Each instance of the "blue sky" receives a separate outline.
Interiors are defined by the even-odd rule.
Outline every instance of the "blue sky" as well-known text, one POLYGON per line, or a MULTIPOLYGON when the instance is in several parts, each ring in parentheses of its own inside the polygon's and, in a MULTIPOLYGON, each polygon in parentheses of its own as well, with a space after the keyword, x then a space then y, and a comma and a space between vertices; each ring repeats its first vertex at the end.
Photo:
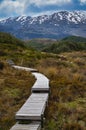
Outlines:
POLYGON ((61 10, 70 10, 70 11, 74 10, 72 11, 77 10, 85 10, 86 12, 86 0, 0 0, 0 19, 1 19, 9 17, 13 17, 22 15, 35 16, 43 14, 50 14, 54 12, 55 10, 55 12, 61 10))

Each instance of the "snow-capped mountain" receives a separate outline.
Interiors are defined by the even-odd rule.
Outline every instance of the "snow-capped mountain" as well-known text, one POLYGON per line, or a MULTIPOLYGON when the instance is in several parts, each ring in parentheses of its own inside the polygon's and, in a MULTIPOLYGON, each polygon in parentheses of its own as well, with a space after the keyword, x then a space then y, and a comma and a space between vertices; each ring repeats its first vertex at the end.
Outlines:
POLYGON ((25 39, 38 38, 53 38, 58 39, 62 38, 66 36, 73 35, 86 37, 86 11, 75 11, 71 12, 67 11, 59 11, 61 12, 57 12, 51 15, 45 15, 34 17, 27 16, 23 16, 12 18, 10 18, 3 20, 0 21, 0 31, 10 32, 11 33, 19 38, 25 39))

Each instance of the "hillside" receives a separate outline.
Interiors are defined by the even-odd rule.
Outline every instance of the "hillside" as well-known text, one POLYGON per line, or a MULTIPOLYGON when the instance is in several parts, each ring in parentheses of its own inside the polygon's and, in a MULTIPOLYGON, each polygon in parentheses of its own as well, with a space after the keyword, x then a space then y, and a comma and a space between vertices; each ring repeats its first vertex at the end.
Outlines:
POLYGON ((40 67, 41 68, 40 71, 47 75, 50 80, 50 89, 51 91, 49 101, 49 105, 46 111, 46 118, 44 130, 85 130, 86 128, 86 87, 86 64, 86 50, 84 53, 83 51, 79 52, 74 52, 74 51, 70 53, 67 52, 59 55, 56 55, 57 58, 47 58, 42 61, 40 67))
POLYGON ((58 53, 65 52, 78 51, 86 50, 86 38, 79 37, 73 36, 69 37, 67 37, 63 39, 58 42, 56 42, 50 46, 45 48, 43 51, 47 52, 58 53))
POLYGON ((85 130, 86 128, 86 70, 86 51, 82 50, 83 51, 75 51, 71 50, 71 52, 65 52, 58 54, 49 53, 36 51, 34 49, 20 46, 21 45, 10 44, 9 45, 5 38, 5 44, 0 42, 0 53, 1 51, 0 58, 0 130, 9 130, 9 128, 15 124, 15 122, 14 117, 15 113, 29 96, 31 87, 35 81, 34 77, 31 74, 24 71, 16 70, 12 68, 7 64, 6 60, 11 59, 18 65, 30 67, 33 67, 37 69, 42 73, 46 75, 50 80, 50 93, 49 104, 46 110, 45 115, 46 119, 45 120, 44 126, 44 130, 85 130))
POLYGON ((16 70, 10 67, 6 62, 7 61, 2 61, 2 63, 0 58, 0 130, 9 130, 16 121, 15 120, 15 114, 23 104, 26 100, 30 94, 32 85, 34 84, 35 80, 35 78, 30 74, 32 73, 26 73, 28 72, 16 70), (5 64, 4 65, 3 69, 1 69, 1 64, 5 64))
POLYGON ((77 42, 81 43, 85 42, 86 44, 86 38, 77 36, 68 36, 70 37, 66 37, 61 40, 61 41, 72 42, 76 43, 77 42))
POLYGON ((8 59, 12 59, 15 63, 22 65, 25 64, 23 65, 28 65, 34 67, 34 63, 35 64, 37 59, 40 58, 40 53, 36 51, 32 48, 30 47, 26 47, 24 42, 7 33, 0 33, 0 58, 1 60, 6 59, 4 60, 8 59))
POLYGON ((18 53, 26 48, 24 45, 24 43, 20 40, 11 35, 7 33, 0 32, 0 58, 2 56, 6 57, 5 56, 11 57, 13 55, 18 53))
POLYGON ((0 32, 0 44, 3 44, 1 43, 5 44, 9 44, 14 45, 18 47, 20 46, 21 47, 25 47, 24 44, 24 42, 16 38, 10 34, 8 33, 0 32))
POLYGON ((44 39, 34 39, 25 41, 25 43, 28 47, 32 47, 37 50, 43 50, 43 48, 44 48, 51 45, 55 42, 56 42, 56 40, 50 39, 46 39, 42 38, 44 39))
MULTIPOLYGON (((30 89, 35 81, 35 79, 31 74, 24 71, 15 70, 8 65, 6 61, 10 59, 11 59, 16 63, 22 65, 24 62, 23 58, 24 59, 26 60, 28 56, 29 61, 25 63, 30 65, 32 61, 30 60, 33 59, 29 56, 26 55, 32 53, 33 53, 34 56, 35 52, 32 50, 28 48, 28 49, 25 47, 24 42, 23 42, 20 40, 7 33, 0 33, 0 130, 9 130, 11 126, 15 123, 15 113, 21 106, 23 104, 30 94, 31 89, 30 89), (28 83, 29 81, 29 85, 28 83), (27 90, 28 88, 28 92, 27 90)), ((34 64, 35 62, 35 57, 34 59, 34 64)))

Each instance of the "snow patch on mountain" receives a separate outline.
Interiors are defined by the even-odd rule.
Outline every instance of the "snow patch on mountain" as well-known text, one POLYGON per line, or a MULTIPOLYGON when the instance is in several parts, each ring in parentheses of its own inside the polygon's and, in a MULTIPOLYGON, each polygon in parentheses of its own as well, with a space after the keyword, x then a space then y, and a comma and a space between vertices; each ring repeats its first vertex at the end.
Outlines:
POLYGON ((27 17, 28 16, 21 16, 17 18, 16 21, 25 21, 27 17))
MULTIPOLYGON (((52 19, 55 20, 59 21, 66 20, 68 21, 68 23, 72 22, 76 24, 81 23, 79 22, 83 22, 83 24, 86 19, 86 11, 72 11, 74 12, 68 11, 61 11, 56 13, 55 13, 51 15, 44 15, 35 17, 31 17, 23 16, 17 17, 16 20, 16 22, 19 22, 24 23, 28 21, 30 25, 31 24, 37 24, 35 23, 41 24, 47 21, 52 19)), ((6 22, 11 21, 14 19, 15 19, 15 18, 7 18, 9 19, 1 20, 0 23, 1 23, 5 24, 6 22)))
POLYGON ((56 12, 50 15, 45 15, 37 16, 33 17, 27 16, 12 17, 2 20, 0 20, 0 31, 2 31, 9 32, 13 34, 19 38, 23 38, 21 39, 28 38, 56 38, 56 39, 61 37, 62 38, 66 36, 73 35, 78 35, 86 37, 86 11, 58 11, 60 12, 56 12))

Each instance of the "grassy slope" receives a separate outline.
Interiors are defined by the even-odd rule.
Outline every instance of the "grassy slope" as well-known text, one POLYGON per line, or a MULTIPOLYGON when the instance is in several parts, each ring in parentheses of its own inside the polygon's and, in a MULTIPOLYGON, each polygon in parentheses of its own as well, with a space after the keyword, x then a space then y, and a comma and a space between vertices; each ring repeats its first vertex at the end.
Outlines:
POLYGON ((86 70, 86 61, 85 63, 86 57, 86 52, 73 52, 69 53, 65 53, 57 55, 56 54, 56 58, 47 58, 45 59, 40 62, 40 70, 48 76, 50 80, 50 88, 51 90, 49 102, 49 107, 47 108, 46 115, 45 127, 44 130, 85 130, 86 128, 86 70))
MULTIPOLYGON (((45 130, 85 130, 86 128, 86 123, 85 125, 86 119, 86 76, 86 71, 85 73, 86 67, 86 62, 85 64, 86 58, 86 52, 84 51, 79 52, 75 52, 59 54, 51 54, 38 52, 34 50, 29 48, 29 49, 21 47, 20 46, 16 48, 16 51, 12 50, 13 49, 9 47, 14 45, 9 45, 11 46, 8 46, 4 49, 0 48, 0 51, 2 51, 2 55, 0 55, 0 59, 5 65, 3 70, 0 70, 0 104, 2 104, 0 108, 1 115, 0 120, 0 124, 1 130, 8 130, 10 126, 14 124, 14 117, 15 113, 28 96, 30 91, 27 92, 27 89, 31 90, 30 89, 30 88, 34 81, 34 77, 33 79, 31 75, 25 72, 17 71, 9 67, 6 63, 6 59, 12 58, 17 64, 25 66, 34 67, 38 68, 39 71, 42 72, 49 77, 50 81, 50 87, 51 91, 50 95, 49 106, 47 109, 45 114, 46 116, 45 130), (6 109, 4 108, 9 108, 10 109, 6 109), (21 92, 25 91, 25 93, 21 92), (5 95, 7 96, 3 96, 3 94, 5 95)), ((3 48, 5 47, 3 44, 3 48)))
POLYGON ((34 77, 30 74, 32 73, 28 73, 24 71, 15 70, 7 65, 6 63, 3 70, 0 70, 0 130, 9 130, 9 129, 15 122, 15 114, 19 109, 21 106, 26 100, 29 96, 31 92, 31 88, 33 84, 35 81, 34 77))
POLYGON ((41 55, 40 56, 40 52, 38 52, 33 49, 29 47, 28 48, 24 45, 25 43, 18 39, 14 37, 7 33, 0 33, 0 58, 1 60, 12 59, 16 64, 32 67, 34 67, 35 63, 36 65, 37 59, 40 59, 41 55))
POLYGON ((37 60, 38 57, 39 59, 39 53, 38 53, 32 49, 28 48, 28 49, 24 46, 23 42, 10 35, 6 33, 0 33, 0 130, 9 130, 9 129, 15 122, 15 111, 16 113, 27 98, 28 98, 31 92, 31 88, 33 84, 35 81, 34 77, 31 74, 24 71, 15 70, 9 66, 8 65, 5 60, 12 59, 16 64, 23 65, 31 67, 34 66, 37 60))

